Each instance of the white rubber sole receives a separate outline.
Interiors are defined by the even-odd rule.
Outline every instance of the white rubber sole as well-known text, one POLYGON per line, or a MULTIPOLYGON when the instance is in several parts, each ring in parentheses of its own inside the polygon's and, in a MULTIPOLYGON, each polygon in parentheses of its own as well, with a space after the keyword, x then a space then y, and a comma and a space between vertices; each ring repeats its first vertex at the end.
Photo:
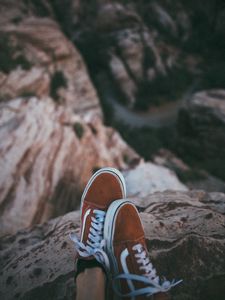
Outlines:
POLYGON ((92 176, 88 182, 82 195, 81 200, 81 204, 80 209, 82 210, 84 200, 89 189, 93 182, 100 174, 104 173, 108 173, 113 175, 119 179, 120 184, 122 192, 123 198, 126 198, 126 187, 125 180, 121 172, 118 170, 114 168, 109 167, 105 167, 100 169, 92 175, 92 176))

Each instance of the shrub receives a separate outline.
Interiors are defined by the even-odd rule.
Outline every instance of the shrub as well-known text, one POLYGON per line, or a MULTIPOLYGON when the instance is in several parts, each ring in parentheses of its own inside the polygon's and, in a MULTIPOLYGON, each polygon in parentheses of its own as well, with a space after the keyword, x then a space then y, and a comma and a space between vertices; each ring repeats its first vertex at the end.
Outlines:
POLYGON ((84 133, 84 128, 82 124, 78 122, 76 122, 75 124, 74 122, 73 128, 75 133, 79 139, 81 139, 84 133))
POLYGON ((5 73, 7 74, 9 73, 18 66, 22 66, 20 67, 25 70, 29 70, 31 68, 31 64, 26 58, 26 57, 21 54, 21 50, 19 47, 15 48, 17 47, 11 45, 9 36, 7 36, 3 34, 0 38, 0 70, 5 73))
POLYGON ((65 77, 63 72, 61 71, 56 71, 53 75, 51 79, 50 90, 50 95, 54 100, 59 101, 58 89, 62 87, 66 88, 67 86, 67 81, 65 77))

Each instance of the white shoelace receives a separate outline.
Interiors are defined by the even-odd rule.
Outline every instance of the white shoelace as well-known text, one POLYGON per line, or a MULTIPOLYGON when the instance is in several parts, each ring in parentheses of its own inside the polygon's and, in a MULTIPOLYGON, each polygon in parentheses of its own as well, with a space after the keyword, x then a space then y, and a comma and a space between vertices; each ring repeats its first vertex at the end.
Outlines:
POLYGON ((147 256, 146 252, 141 244, 137 244, 132 247, 133 250, 137 252, 135 255, 137 262, 140 266, 139 268, 144 271, 144 275, 139 275, 127 273, 121 274, 114 278, 114 287, 115 291, 119 296, 124 297, 132 297, 134 300, 134 297, 142 295, 150 296, 156 293, 161 292, 167 292, 173 287, 182 282, 182 280, 177 281, 173 280, 171 282, 165 279, 160 283, 160 278, 158 277, 155 269, 147 256), (132 283, 131 286, 133 287, 131 292, 126 294, 121 294, 118 290, 117 285, 116 287, 115 281, 121 279, 137 281, 144 283, 146 287, 136 290, 132 283))
POLYGON ((75 246, 76 249, 80 256, 83 257, 94 256, 98 262, 99 262, 107 269, 109 269, 109 260, 107 255, 103 249, 105 245, 105 241, 103 239, 103 232, 105 216, 106 212, 99 210, 95 209, 97 210, 93 210, 93 212, 95 216, 91 218, 90 232, 89 232, 88 236, 87 245, 84 245, 78 238, 74 233, 70 234, 70 239, 74 242, 75 246))

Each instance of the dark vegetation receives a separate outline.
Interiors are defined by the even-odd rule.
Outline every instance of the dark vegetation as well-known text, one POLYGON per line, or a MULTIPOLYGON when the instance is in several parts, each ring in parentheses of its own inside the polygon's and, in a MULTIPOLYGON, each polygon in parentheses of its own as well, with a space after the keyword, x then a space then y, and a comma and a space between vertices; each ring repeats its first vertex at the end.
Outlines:
POLYGON ((76 122, 75 124, 74 122, 73 128, 76 135, 80 140, 84 134, 84 128, 82 124, 78 122, 76 122))
POLYGON ((116 128, 121 134, 124 139, 143 157, 147 160, 150 160, 153 154, 157 152, 158 150, 164 146, 165 142, 163 135, 165 131, 165 129, 153 129, 145 127, 141 128, 131 128, 127 126, 122 124, 117 124, 116 128))
POLYGON ((12 17, 12 21, 11 19, 12 23, 13 23, 17 25, 18 24, 22 21, 22 17, 21 16, 17 16, 13 18, 12 17))
MULTIPOLYGON (((200 83, 200 87, 199 89, 203 90, 208 89, 225 88, 225 61, 215 61, 209 66, 204 67, 205 71, 202 76, 200 83)), ((225 50, 225 46, 224 44, 224 48, 225 50)))
POLYGON ((22 53, 22 49, 18 46, 17 47, 13 46, 10 40, 10 36, 8 35, 1 34, 0 39, 0 71, 1 71, 7 74, 18 67, 19 65, 22 69, 27 70, 31 69, 31 64, 27 59, 22 53))
POLYGON ((61 71, 56 71, 52 76, 51 80, 50 89, 50 96, 57 102, 61 101, 60 100, 60 98, 58 94, 58 89, 64 87, 62 88, 66 88, 67 86, 67 79, 65 77, 64 73, 61 71))
POLYGON ((70 0, 49 0, 49 4, 50 2, 52 7, 53 8, 55 16, 61 27, 63 31, 67 36, 71 37, 75 28, 74 29, 73 22, 73 10, 71 9, 71 5, 72 1, 70 0))
POLYGON ((225 0, 219 0, 211 1, 207 0, 205 4, 205 9, 200 5, 193 10, 194 3, 186 3, 190 10, 192 9, 191 18, 192 27, 193 29, 189 39, 182 45, 184 50, 201 56, 202 58, 202 65, 200 66, 202 70, 202 74, 200 78, 199 90, 218 88, 225 88, 225 82, 225 43, 224 35, 225 31, 225 0))
POLYGON ((49 17, 51 14, 50 8, 46 1, 42 0, 23 0, 23 2, 26 8, 32 7, 31 8, 35 15, 39 17, 49 17))
POLYGON ((191 84, 193 79, 191 74, 183 68, 174 68, 169 70, 166 76, 158 75, 152 82, 144 81, 139 84, 138 92, 136 97, 138 100, 136 103, 136 108, 143 110, 148 108, 150 104, 158 106, 166 102, 170 102, 176 100, 181 99, 184 92, 187 88, 191 84))
POLYGON ((25 92, 24 92, 19 95, 19 97, 28 98, 37 96, 35 92, 29 91, 25 92))

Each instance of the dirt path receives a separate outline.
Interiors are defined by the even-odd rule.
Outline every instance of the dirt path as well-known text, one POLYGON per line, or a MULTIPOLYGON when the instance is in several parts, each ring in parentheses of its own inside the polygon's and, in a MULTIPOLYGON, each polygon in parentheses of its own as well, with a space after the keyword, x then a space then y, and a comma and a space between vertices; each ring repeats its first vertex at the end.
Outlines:
POLYGON ((96 79, 97 83, 97 87, 103 99, 112 110, 113 112, 113 118, 117 121, 122 122, 127 125, 131 127, 139 128, 144 126, 154 128, 159 128, 171 125, 173 125, 176 121, 179 109, 184 105, 191 95, 196 87, 195 83, 190 86, 186 91, 183 96, 181 100, 176 101, 165 104, 151 111, 151 110, 146 113, 141 113, 135 112, 123 105, 117 101, 118 98, 112 84, 111 84, 109 76, 105 73, 100 73, 96 79))

